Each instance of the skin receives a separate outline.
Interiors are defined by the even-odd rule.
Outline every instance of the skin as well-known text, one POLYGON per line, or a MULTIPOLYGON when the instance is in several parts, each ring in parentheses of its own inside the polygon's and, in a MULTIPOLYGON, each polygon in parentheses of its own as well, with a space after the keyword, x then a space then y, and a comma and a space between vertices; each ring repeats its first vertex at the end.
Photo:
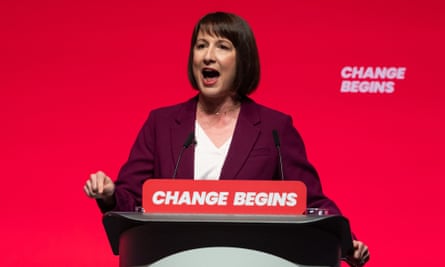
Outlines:
POLYGON ((227 102, 231 102, 231 99, 234 94, 232 90, 233 84, 236 74, 236 49, 230 40, 220 37, 200 32, 197 37, 197 40, 193 50, 193 72, 197 82, 201 95, 200 101, 207 101, 202 104, 221 104, 227 102), (215 78, 205 79, 202 73, 202 69, 211 69, 219 72, 219 76, 215 78))
POLYGON ((346 258, 345 261, 351 266, 356 267, 360 266, 364 266, 366 262, 368 262, 370 258, 369 250, 367 246, 362 242, 357 240, 353 240, 353 242, 354 252, 352 256, 346 258))
MULTIPOLYGON (((200 92, 198 100, 197 111, 196 115, 198 121, 217 148, 224 144, 233 133, 239 112, 239 104, 234 100, 235 93, 232 89, 233 82, 236 74, 236 50, 231 41, 227 39, 211 35, 205 34, 201 32, 198 36, 196 44, 194 47, 193 66, 193 71, 197 81, 200 92), (211 69, 219 72, 218 78, 206 79, 202 74, 202 69, 211 69)), ((99 171, 90 175, 84 186, 84 191, 87 196, 91 198, 100 199, 107 203, 112 203, 115 189, 115 185, 111 178, 106 175, 103 171, 99 171)))
POLYGON ((236 74, 236 49, 230 40, 220 37, 200 32, 198 35, 196 44, 193 53, 193 72, 197 82, 200 93, 199 94, 196 117, 198 122, 215 145, 217 147, 222 146, 233 134, 240 108, 238 103, 234 97, 233 85, 236 74), (203 70, 211 70, 219 72, 219 76, 211 78, 206 78, 203 74, 203 70))
MULTIPOLYGON (((222 146, 233 134, 240 109, 240 106, 235 97, 236 93, 233 90, 233 84, 236 74, 236 49, 230 40, 220 37, 200 32, 193 50, 193 72, 197 82, 200 91, 197 108, 196 115, 198 122, 215 145, 217 147, 222 146), (220 76, 212 78, 205 78, 203 74, 203 69, 217 71, 220 76)), ((115 189, 115 185, 111 178, 106 175, 103 171, 99 171, 90 175, 84 186, 84 192, 88 197, 96 199, 101 199, 106 203, 112 203, 115 189)), ((344 260, 352 266, 362 266, 370 259, 368 247, 361 241, 353 240, 354 254, 344 260)))
MULTIPOLYGON (((102 171, 98 171, 98 172, 91 174, 89 178, 86 182, 84 186, 84 191, 88 197, 96 199, 102 199, 106 202, 111 203, 115 188, 115 185, 110 177, 109 177, 102 171)), ((353 240, 354 254, 344 260, 351 266, 362 266, 369 261, 370 257, 369 251, 367 246, 362 242, 357 240, 353 240)))
POLYGON ((102 171, 98 171, 98 172, 90 174, 89 178, 86 182, 83 189, 86 195, 91 198, 98 199, 102 199, 106 202, 111 203, 112 199, 115 189, 115 185, 111 178, 102 171))

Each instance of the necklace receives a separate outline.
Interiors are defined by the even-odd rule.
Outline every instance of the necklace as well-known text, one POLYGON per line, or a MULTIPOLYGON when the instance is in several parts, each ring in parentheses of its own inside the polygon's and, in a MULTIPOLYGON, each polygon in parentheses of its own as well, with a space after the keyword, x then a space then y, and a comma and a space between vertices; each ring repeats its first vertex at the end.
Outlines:
POLYGON ((198 111, 207 115, 213 115, 218 116, 227 115, 232 112, 237 111, 240 105, 240 103, 238 102, 231 107, 224 109, 225 110, 221 109, 216 110, 207 108, 207 109, 200 104, 198 104, 198 111))

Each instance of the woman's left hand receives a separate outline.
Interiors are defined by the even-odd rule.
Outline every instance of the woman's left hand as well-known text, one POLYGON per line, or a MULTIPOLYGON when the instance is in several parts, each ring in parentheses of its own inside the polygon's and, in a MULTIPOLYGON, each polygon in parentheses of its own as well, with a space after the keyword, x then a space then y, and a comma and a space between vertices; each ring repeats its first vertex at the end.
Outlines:
POLYGON ((353 246, 354 250, 353 255, 349 256, 346 260, 350 265, 355 267, 358 266, 363 266, 365 263, 369 261, 370 257, 369 251, 367 246, 362 242, 357 240, 353 240, 353 246))

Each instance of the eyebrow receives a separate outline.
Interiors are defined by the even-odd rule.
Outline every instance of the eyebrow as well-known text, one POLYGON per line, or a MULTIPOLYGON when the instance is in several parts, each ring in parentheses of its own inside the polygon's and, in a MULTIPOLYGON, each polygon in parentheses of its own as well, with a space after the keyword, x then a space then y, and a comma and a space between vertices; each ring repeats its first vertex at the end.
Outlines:
MULTIPOLYGON (((218 37, 215 42, 216 43, 227 43, 233 46, 233 44, 229 39, 221 37, 218 37)), ((210 42, 206 39, 204 38, 198 38, 197 40, 196 38, 196 43, 200 42, 204 42, 208 43, 210 42)))

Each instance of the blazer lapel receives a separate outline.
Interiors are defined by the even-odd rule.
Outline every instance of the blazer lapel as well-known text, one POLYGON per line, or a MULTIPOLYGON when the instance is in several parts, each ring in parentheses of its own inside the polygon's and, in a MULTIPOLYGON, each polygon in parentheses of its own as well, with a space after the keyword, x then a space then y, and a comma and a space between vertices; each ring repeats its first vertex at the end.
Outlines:
POLYGON ((194 132, 195 128, 195 124, 196 108, 197 98, 196 97, 186 102, 179 108, 174 120, 174 122, 170 132, 172 145, 171 149, 172 153, 173 166, 172 175, 182 149, 183 151, 181 159, 179 163, 178 168, 176 175, 176 178, 194 178, 194 144, 190 145, 188 148, 184 149, 184 143, 188 137, 190 133, 194 132))
POLYGON ((260 123, 260 120, 256 104, 249 99, 242 103, 242 104, 237 124, 233 136, 230 148, 221 172, 220 179, 234 179, 243 166, 255 144, 259 136, 260 130, 256 125, 260 123))

